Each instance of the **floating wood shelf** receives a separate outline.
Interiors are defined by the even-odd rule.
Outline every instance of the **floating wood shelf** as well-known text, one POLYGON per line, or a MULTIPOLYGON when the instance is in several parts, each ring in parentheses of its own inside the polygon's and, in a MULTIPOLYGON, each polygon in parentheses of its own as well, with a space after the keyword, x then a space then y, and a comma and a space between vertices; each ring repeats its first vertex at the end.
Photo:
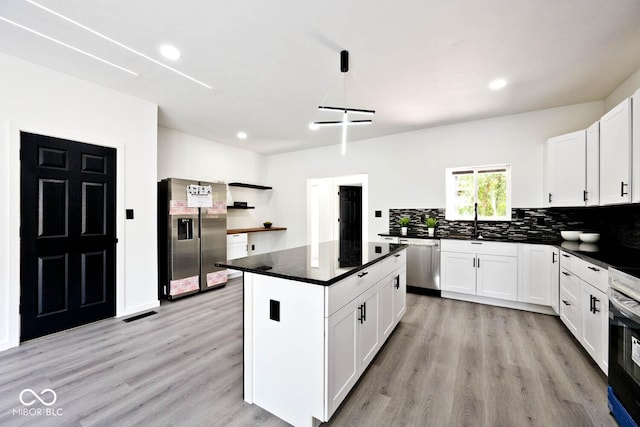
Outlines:
POLYGON ((281 231, 283 231, 288 229, 285 227, 273 227, 269 228, 259 227, 254 228, 234 229, 229 229, 227 230, 227 234, 251 233, 258 232, 281 231))
POLYGON ((248 188, 260 190, 271 190, 272 188, 273 187, 244 183, 236 182, 232 182, 227 184, 229 185, 227 186, 248 188))

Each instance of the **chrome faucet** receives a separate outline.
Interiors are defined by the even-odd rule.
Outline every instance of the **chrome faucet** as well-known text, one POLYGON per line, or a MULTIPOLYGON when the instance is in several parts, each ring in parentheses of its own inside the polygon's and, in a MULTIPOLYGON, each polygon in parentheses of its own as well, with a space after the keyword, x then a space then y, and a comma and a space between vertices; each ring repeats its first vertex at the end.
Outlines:
POLYGON ((473 236, 474 238, 478 238, 478 228, 477 224, 478 218, 478 204, 476 201, 474 204, 474 231, 473 236))

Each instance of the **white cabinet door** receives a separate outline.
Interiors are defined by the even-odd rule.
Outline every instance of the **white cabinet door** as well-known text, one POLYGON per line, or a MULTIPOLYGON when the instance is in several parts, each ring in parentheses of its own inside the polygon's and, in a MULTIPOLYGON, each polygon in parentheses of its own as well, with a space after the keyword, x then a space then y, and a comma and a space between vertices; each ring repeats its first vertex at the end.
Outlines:
POLYGON ((477 256, 477 295, 515 301, 517 300, 518 270, 518 266, 517 257, 489 255, 482 254, 477 256))
POLYGON ((604 373, 608 375, 609 340, 609 303, 607 294, 603 293, 598 290, 594 294, 596 299, 594 307, 598 312, 600 319, 602 331, 601 344, 602 351, 600 355, 600 359, 597 361, 604 373))
POLYGON ((344 399, 359 377, 357 348, 358 336, 359 312, 358 305, 355 300, 330 316, 327 320, 328 347, 327 352, 328 397, 327 404, 329 417, 344 399))
POLYGON ((632 96, 632 153, 633 157, 632 162, 632 202, 636 203, 640 202, 640 89, 632 96))
POLYGON ((608 306, 608 301, 606 295, 586 282, 581 281, 581 289, 580 302, 582 318, 582 328, 581 341, 586 350, 597 363, 605 373, 607 373, 608 357, 608 308, 604 311, 604 306, 608 306), (605 333, 606 335, 606 346, 605 343, 605 333))
POLYGON ((599 205, 600 198, 599 189, 600 181, 599 162, 600 140, 600 123, 596 122, 587 129, 586 138, 586 206, 595 206, 599 205))
POLYGON ((561 136, 550 138, 547 143, 547 150, 548 186, 549 190, 548 201, 550 206, 585 206, 584 196, 586 176, 586 131, 582 130, 561 136))
POLYGON ((631 202, 631 98, 627 98, 602 117, 600 121, 600 204, 605 205, 631 202))
POLYGON ((395 289, 394 287, 396 274, 392 274, 384 278, 379 285, 380 302, 379 323, 380 321, 379 329, 382 335, 381 343, 385 341, 393 330, 395 323, 395 311, 394 307, 395 289))
POLYGON ((379 329, 379 286, 374 286, 363 293, 359 300, 357 309, 358 323, 358 343, 357 350, 359 367, 358 372, 361 373, 369 364, 375 356, 381 345, 379 329))
POLYGON ((394 274, 393 285, 394 325, 396 325, 404 315, 406 311, 406 269, 402 269, 394 274))
POLYGON ((551 292, 551 296, 550 305, 554 310, 556 314, 560 314, 559 299, 559 280, 560 270, 559 249, 551 246, 552 258, 552 264, 550 274, 551 292))
POLYGON ((468 253, 446 252, 441 252, 441 287, 443 291, 457 292, 471 294, 476 294, 476 255, 468 253))
POLYGON ((518 295, 518 300, 527 303, 543 305, 551 305, 551 272, 554 260, 553 249, 552 247, 545 245, 521 244, 520 259, 522 273, 520 291, 518 295))

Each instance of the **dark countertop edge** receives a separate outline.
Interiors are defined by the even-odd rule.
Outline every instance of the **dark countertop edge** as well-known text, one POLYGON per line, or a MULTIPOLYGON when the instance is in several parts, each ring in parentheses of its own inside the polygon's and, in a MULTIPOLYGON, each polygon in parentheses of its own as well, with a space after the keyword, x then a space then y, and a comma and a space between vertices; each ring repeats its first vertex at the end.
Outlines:
POLYGON ((571 254, 585 261, 589 262, 602 268, 608 269, 609 267, 616 268, 623 268, 628 267, 623 265, 618 266, 601 260, 597 258, 597 254, 601 252, 594 252, 593 255, 589 255, 589 252, 579 251, 564 247, 560 244, 565 241, 560 239, 547 241, 543 240, 527 239, 522 240, 508 239, 496 239, 490 238, 476 239, 468 237, 430 237, 394 234, 386 233, 380 233, 379 236, 383 236, 404 238, 423 239, 453 240, 472 241, 502 242, 507 243, 540 244, 549 245, 571 254))
POLYGON ((521 239, 499 238, 493 237, 473 238, 466 236, 436 236, 432 237, 426 236, 408 235, 404 235, 384 233, 380 233, 377 235, 384 237, 393 237, 409 239, 436 240, 449 240, 472 241, 498 242, 513 243, 538 244, 546 244, 555 246, 559 246, 562 241, 561 239, 521 239))
POLYGON ((257 274, 301 282, 324 286, 329 286, 350 276, 364 269, 381 261, 402 250, 406 249, 409 245, 397 244, 398 247, 383 256, 360 266, 354 267, 348 271, 327 281, 304 278, 271 272, 270 270, 260 270, 242 267, 237 266, 220 262, 213 264, 216 266, 257 274))
POLYGON ((600 260, 593 258, 586 253, 577 251, 563 247, 559 245, 553 245, 557 247, 562 251, 565 251, 585 261, 589 262, 598 266, 602 268, 608 269, 610 267, 616 268, 616 266, 600 260))

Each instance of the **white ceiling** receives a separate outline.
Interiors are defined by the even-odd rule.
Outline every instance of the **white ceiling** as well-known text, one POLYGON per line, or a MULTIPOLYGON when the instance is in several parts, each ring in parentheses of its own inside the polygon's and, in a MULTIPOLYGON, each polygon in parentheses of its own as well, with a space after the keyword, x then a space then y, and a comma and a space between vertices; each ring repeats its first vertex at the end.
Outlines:
MULTIPOLYGON (((74 25, 23 0, 0 0, 0 16, 99 56, 139 73, 133 76, 0 20, 0 51, 158 104, 160 125, 264 154, 283 152, 340 143, 339 128, 307 129, 311 121, 340 118, 316 109, 340 74, 339 50, 350 50, 350 77, 354 78, 359 88, 351 81, 347 88, 347 107, 376 109, 373 125, 350 128, 348 140, 357 140, 445 124, 602 99, 640 67, 640 0, 406 0, 401 2, 352 0, 305 1, 301 0, 243 1, 193 0, 181 2, 166 0, 34 0, 49 8, 212 86, 211 91, 74 25), (157 46, 169 42, 181 50, 182 58, 174 63, 161 59, 157 46), (493 92, 486 87, 496 77, 505 77, 509 83, 505 90, 493 92), (236 132, 247 131, 248 140, 237 140, 236 132)), ((341 83, 325 103, 343 105, 341 83)))

